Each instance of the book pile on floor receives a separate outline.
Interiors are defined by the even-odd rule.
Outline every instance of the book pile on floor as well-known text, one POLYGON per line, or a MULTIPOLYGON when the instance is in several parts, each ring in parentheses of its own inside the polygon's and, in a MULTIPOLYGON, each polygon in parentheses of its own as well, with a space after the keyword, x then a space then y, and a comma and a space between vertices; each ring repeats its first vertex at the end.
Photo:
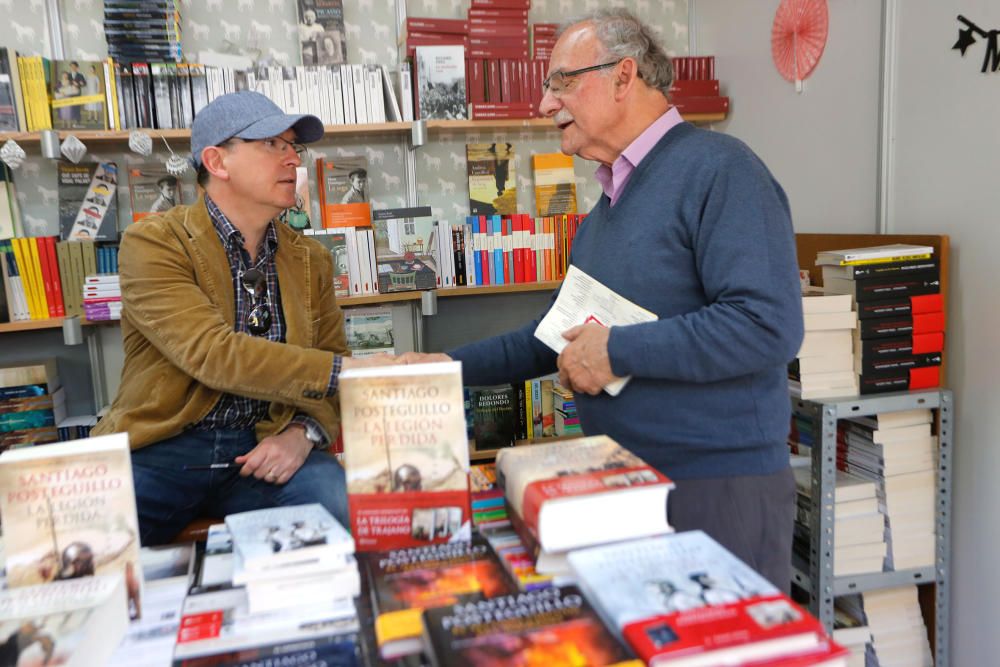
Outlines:
POLYGON ((857 376, 854 369, 853 335, 858 322, 850 296, 829 293, 817 288, 805 288, 802 301, 805 334, 796 358, 789 365, 789 383, 792 393, 804 399, 819 399, 840 396, 855 396, 858 392, 857 376))
POLYGON ((838 459, 849 473, 872 481, 877 486, 880 502, 886 516, 887 569, 896 570, 932 566, 935 560, 935 516, 934 505, 937 451, 938 441, 932 433, 932 413, 928 408, 842 420, 838 426, 838 459))
MULTIPOLYGON (((885 537, 885 519, 880 507, 876 483, 837 469, 834 496, 834 577, 882 571, 887 549, 885 537)), ((805 562, 809 562, 811 529, 813 521, 811 459, 803 456, 792 456, 792 466, 796 481, 797 495, 796 523, 794 530, 794 550, 805 562)))
POLYGON ((932 246, 894 244, 882 246, 819 252, 815 263, 822 269, 824 289, 828 292, 850 295, 855 302, 860 322, 855 337, 855 369, 859 376, 859 391, 864 394, 939 387, 943 351, 945 323, 941 290, 941 266, 932 246))

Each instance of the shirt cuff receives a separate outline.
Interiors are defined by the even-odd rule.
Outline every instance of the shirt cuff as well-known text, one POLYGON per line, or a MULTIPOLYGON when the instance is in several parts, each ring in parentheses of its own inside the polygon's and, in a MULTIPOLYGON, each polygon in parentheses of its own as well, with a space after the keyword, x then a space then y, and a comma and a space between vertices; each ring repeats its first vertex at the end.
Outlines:
POLYGON ((317 449, 327 449, 331 442, 328 434, 318 421, 306 414, 301 412, 296 414, 290 421, 290 425, 301 425, 308 433, 311 429, 313 433, 319 433, 322 439, 320 443, 314 446, 317 449))
POLYGON ((327 397, 332 396, 337 393, 339 386, 339 375, 342 369, 343 357, 340 355, 335 355, 333 363, 326 393, 327 397))

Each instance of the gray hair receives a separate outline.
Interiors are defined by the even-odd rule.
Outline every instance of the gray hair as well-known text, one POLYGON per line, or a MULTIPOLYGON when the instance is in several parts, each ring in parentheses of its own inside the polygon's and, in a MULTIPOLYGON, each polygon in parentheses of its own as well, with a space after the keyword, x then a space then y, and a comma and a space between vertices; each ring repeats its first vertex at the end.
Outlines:
POLYGON ((631 58, 637 62, 640 77, 649 87, 657 89, 666 97, 674 77, 673 66, 661 43, 651 29, 627 9, 619 8, 599 9, 561 26, 557 34, 560 35, 571 27, 585 22, 593 25, 595 34, 605 51, 612 59, 631 58))

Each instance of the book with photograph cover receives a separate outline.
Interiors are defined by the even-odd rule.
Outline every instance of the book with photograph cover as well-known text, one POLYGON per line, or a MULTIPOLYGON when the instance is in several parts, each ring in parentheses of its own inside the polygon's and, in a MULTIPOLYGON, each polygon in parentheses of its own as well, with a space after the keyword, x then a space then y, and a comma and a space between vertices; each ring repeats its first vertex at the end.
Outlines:
POLYGON ((73 130, 80 129, 107 130, 106 93, 103 63, 98 61, 53 60, 49 94, 51 101, 52 127, 58 130, 73 130))
POLYGON ((539 217, 567 214, 575 214, 577 210, 576 185, 572 156, 561 153, 532 154, 532 163, 535 179, 535 198, 536 210, 539 217))
POLYGON ((348 346, 352 356, 358 358, 382 353, 395 354, 392 314, 391 308, 385 307, 375 308, 352 308, 344 311, 345 325, 348 346))
POLYGON ((511 384, 492 387, 473 387, 470 392, 471 407, 473 419, 473 430, 474 446, 477 451, 490 451, 505 447, 514 446, 520 426, 516 409, 517 403, 515 391, 511 384))
POLYGON ((641 667, 645 664, 634 657, 631 650, 607 628, 578 588, 574 586, 545 588, 468 603, 461 602, 425 610, 423 615, 424 633, 435 659, 434 664, 443 667, 464 667, 468 665, 509 665, 532 664, 565 665, 602 665, 620 667, 641 667))
POLYGON ((119 574, 58 581, 44 584, 0 590, 0 663, 5 667, 33 667, 43 665, 60 665, 72 667, 86 667, 106 663, 125 634, 128 624, 123 577, 119 574))
POLYGON ((373 222, 378 287, 380 293, 434 289, 439 286, 437 282, 440 269, 435 253, 437 241, 437 222, 425 216, 393 219, 379 218, 373 222))
POLYGON ((467 539, 470 531, 468 478, 469 462, 462 397, 461 368, 460 362, 350 369, 341 373, 339 386, 346 476, 352 531, 359 551, 381 550, 467 539))
MULTIPOLYGON (((334 270, 333 282, 336 297, 348 297, 350 293, 349 283, 350 279, 349 270, 349 263, 346 234, 343 229, 317 229, 307 228, 302 230, 303 234, 315 240, 325 247, 331 254, 333 260, 334 270)), ((351 234, 354 230, 346 230, 351 234)))
POLYGON ((128 170, 129 188, 133 223, 153 214, 163 213, 180 204, 191 204, 197 199, 196 188, 193 178, 170 174, 162 162, 149 161, 148 163, 130 166, 128 170))
POLYGON ((298 0, 298 34, 303 65, 330 65, 346 63, 346 34, 344 20, 343 0, 298 0))
POLYGON ((62 240, 85 240, 108 241, 118 239, 118 221, 117 198, 118 170, 116 164, 111 162, 75 164, 59 160, 57 182, 60 232, 62 240))
POLYGON ((263 571, 280 569, 290 572, 297 567, 310 567, 319 562, 325 561, 342 566, 354 552, 354 541, 345 529, 323 506, 315 503, 242 512, 228 515, 224 521, 230 532, 235 550, 239 553, 245 571, 263 571))
POLYGON ((418 652, 423 649, 421 616, 423 609, 515 593, 518 589, 487 542, 477 534, 469 541, 367 553, 359 558, 367 581, 375 617, 375 634, 381 657, 387 660, 418 652))
POLYGON ((466 100, 465 57, 464 45, 439 45, 437 46, 416 46, 415 51, 415 58, 417 98, 417 118, 422 119, 468 119, 466 100))
POLYGON ((127 434, 120 433, 69 442, 7 450, 0 454, 0 513, 3 519, 7 582, 11 588, 106 574, 124 575, 130 617, 140 617, 143 576, 139 553, 139 533, 129 447, 127 434))
POLYGON ((371 207, 369 201, 368 162, 364 156, 344 156, 331 161, 318 161, 318 168, 320 184, 323 189, 321 200, 323 204, 323 228, 334 228, 366 226, 371 224, 371 207))
POLYGON ((744 664, 814 650, 825 638, 823 626, 755 571, 701 531, 690 531, 573 551, 567 557, 580 586, 610 628, 614 628, 647 664, 744 664))
POLYGON ((24 118, 24 110, 18 108, 19 104, 23 104, 23 99, 20 93, 21 83, 17 74, 17 56, 13 49, 5 47, 0 47, 0 131, 18 132, 20 128, 19 117, 24 118), (13 60, 13 67, 10 61, 13 60))
POLYGON ((585 546, 670 532, 665 510, 668 492, 674 485, 668 478, 607 436, 593 436, 551 443, 500 449, 496 460, 498 479, 512 510, 523 522, 543 551, 552 553, 585 546))
POLYGON ((517 213, 517 183, 515 171, 515 152, 512 143, 467 144, 467 167, 470 211, 472 215, 512 215, 517 213))

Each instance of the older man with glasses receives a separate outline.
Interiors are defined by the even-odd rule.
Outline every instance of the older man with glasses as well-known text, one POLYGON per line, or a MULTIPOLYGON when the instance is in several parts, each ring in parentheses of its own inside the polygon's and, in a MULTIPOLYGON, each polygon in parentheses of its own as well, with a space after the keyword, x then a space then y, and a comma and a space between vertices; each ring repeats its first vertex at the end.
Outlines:
MULTIPOLYGON (((673 67, 652 30, 625 10, 602 10, 567 26, 553 49, 540 109, 561 131, 561 150, 598 163, 596 177, 605 192, 576 232, 571 264, 625 298, 656 314, 657 321, 609 328, 591 322, 563 332, 569 344, 558 356, 534 336, 537 320, 521 329, 450 351, 450 356, 461 361, 468 384, 515 382, 558 370, 562 382, 573 390, 584 434, 608 434, 677 482, 667 506, 668 521, 678 530, 702 528, 782 589, 790 588, 790 560, 795 492, 786 443, 790 414, 786 364, 799 349, 803 331, 795 246, 787 196, 765 166, 745 144, 724 134, 698 129, 684 120, 668 99, 673 67), (632 380, 617 397, 601 391, 604 386, 624 375, 632 380)), ((405 355, 405 361, 427 360, 427 356, 405 355)))
POLYGON ((335 299, 331 256, 321 245, 280 224, 278 215, 295 204, 296 172, 305 143, 320 140, 325 128, 315 115, 287 115, 263 95, 247 91, 220 96, 196 115, 191 134, 192 159, 205 194, 194 204, 149 217, 125 231, 121 244, 122 330, 126 356, 118 396, 93 433, 129 432, 142 544, 170 542, 192 519, 284 505, 320 503, 344 525, 349 525, 343 469, 326 450, 339 432, 338 375, 343 368, 393 362, 391 358, 352 359, 347 352, 343 315, 335 299))

